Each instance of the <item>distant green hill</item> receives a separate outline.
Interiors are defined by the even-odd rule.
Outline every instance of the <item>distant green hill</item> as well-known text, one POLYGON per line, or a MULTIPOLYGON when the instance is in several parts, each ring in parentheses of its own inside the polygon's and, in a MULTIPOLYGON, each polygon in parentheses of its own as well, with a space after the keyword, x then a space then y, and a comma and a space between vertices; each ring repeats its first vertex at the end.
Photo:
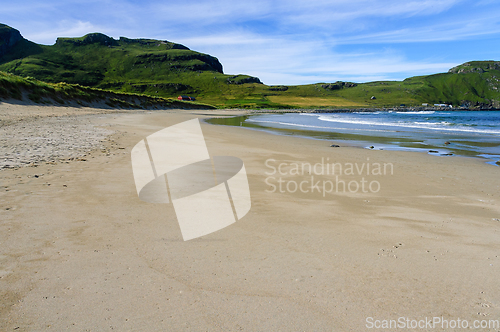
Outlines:
POLYGON ((431 75, 419 78, 413 78, 409 80, 422 79, 426 84, 425 88, 419 91, 420 96, 429 100, 448 102, 454 105, 475 106, 479 106, 500 108, 500 62, 494 61, 471 61, 450 69, 448 73, 431 75))
POLYGON ((182 94, 196 97, 197 101, 219 107, 282 108, 383 107, 404 105, 408 106, 441 103, 474 107, 500 107, 500 62, 488 61, 469 62, 451 69, 448 73, 414 77, 401 81, 370 82, 358 84, 346 82, 324 83, 296 86, 269 86, 262 84, 258 78, 245 75, 224 75, 222 64, 213 56, 193 51, 182 45, 166 41, 146 39, 130 39, 123 37, 117 40, 100 33, 91 33, 79 38, 58 38, 55 44, 50 46, 36 44, 23 38, 18 31, 0 23, 0 71, 53 83, 63 82, 108 90, 169 98, 182 94))

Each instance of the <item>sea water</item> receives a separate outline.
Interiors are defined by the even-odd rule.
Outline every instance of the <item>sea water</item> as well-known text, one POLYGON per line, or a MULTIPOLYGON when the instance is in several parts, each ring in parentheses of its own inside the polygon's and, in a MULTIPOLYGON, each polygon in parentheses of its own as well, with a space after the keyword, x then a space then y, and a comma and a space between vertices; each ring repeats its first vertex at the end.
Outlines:
POLYGON ((240 125, 287 135, 302 135, 314 138, 338 141, 344 141, 349 144, 374 149, 420 151, 441 156, 449 156, 456 155, 486 158, 489 163, 495 164, 500 161, 500 111, 466 111, 445 110, 441 111, 392 111, 333 113, 304 113, 260 114, 229 119, 208 121, 214 123, 240 125))

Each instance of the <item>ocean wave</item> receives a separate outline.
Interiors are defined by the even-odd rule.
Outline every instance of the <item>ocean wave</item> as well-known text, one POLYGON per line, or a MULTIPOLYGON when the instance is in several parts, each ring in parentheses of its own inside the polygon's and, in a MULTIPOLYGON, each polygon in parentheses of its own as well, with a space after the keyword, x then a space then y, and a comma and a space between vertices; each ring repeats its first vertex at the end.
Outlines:
POLYGON ((320 114, 316 113, 300 113, 297 115, 302 116, 320 116, 320 114))
POLYGON ((334 118, 327 116, 319 116, 317 120, 329 122, 346 123, 352 124, 373 125, 389 125, 387 124, 389 123, 364 120, 351 119, 343 118, 334 118))
MULTIPOLYGON (((285 122, 273 121, 263 120, 259 120, 247 119, 246 122, 260 123, 258 124, 265 123, 283 125, 295 127, 299 127, 315 129, 327 129, 327 131, 332 131, 336 129, 355 131, 363 131, 367 129, 363 128, 339 128, 320 126, 301 124, 285 122)), ((391 130, 385 129, 370 129, 370 131, 391 132, 391 130)), ((270 125, 269 128, 273 128, 270 125)))
POLYGON ((262 123, 266 123, 275 124, 292 126, 297 127, 317 128, 318 129, 332 129, 331 127, 317 126, 300 124, 284 122, 277 121, 261 120, 247 119, 246 122, 262 123))
POLYGON ((398 114, 416 114, 420 115, 433 114, 436 112, 434 111, 411 111, 407 112, 395 112, 398 114))
POLYGON ((456 123, 446 122, 448 121, 434 122, 422 122, 417 121, 413 122, 410 122, 414 124, 425 125, 439 125, 450 126, 457 125, 456 123))
POLYGON ((402 122, 386 121, 390 119, 379 119, 382 121, 373 121, 353 119, 343 118, 334 118, 319 116, 318 120, 330 122, 372 126, 398 127, 407 128, 437 130, 447 131, 466 132, 474 133, 495 134, 500 134, 500 130, 477 129, 473 129, 470 127, 477 127, 477 124, 461 124, 444 121, 438 122, 402 122), (470 129, 463 127, 469 127, 470 129))
POLYGON ((317 125, 296 123, 292 122, 272 121, 247 119, 250 122, 274 124, 313 129, 326 129, 329 131, 333 131, 336 129, 361 130, 384 131, 391 131, 389 127, 394 127, 412 129, 434 130, 438 131, 457 132, 500 135, 500 130, 493 130, 474 128, 466 128, 449 123, 437 122, 432 123, 426 122, 382 122, 343 118, 327 116, 320 115, 317 120, 333 123, 338 123, 373 127, 374 126, 378 127, 381 129, 367 128, 337 128, 329 126, 323 126, 317 125))

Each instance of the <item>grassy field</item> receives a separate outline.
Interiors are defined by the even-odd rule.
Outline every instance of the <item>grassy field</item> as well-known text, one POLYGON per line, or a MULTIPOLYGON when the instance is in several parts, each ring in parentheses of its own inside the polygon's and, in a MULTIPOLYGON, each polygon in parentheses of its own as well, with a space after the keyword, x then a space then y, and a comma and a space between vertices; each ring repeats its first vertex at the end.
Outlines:
POLYGON ((289 96, 282 95, 278 96, 269 96, 268 98, 271 102, 279 104, 285 104, 300 108, 311 107, 364 107, 369 105, 357 102, 353 102, 339 97, 332 97, 328 98, 324 97, 307 97, 289 96))

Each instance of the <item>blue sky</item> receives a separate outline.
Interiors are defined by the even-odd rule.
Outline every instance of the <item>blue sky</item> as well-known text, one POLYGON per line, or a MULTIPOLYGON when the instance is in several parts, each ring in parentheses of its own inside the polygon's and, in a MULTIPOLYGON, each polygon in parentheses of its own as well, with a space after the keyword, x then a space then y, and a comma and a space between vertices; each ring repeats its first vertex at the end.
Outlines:
POLYGON ((0 22, 20 30, 24 37, 37 43, 54 44, 56 37, 76 37, 92 32, 101 32, 113 37, 148 38, 167 40, 183 44, 194 50, 215 56, 222 62, 225 74, 243 73, 258 77, 266 84, 284 84, 289 85, 322 82, 346 81, 363 82, 377 80, 397 80, 412 76, 444 72, 455 65, 472 60, 500 60, 500 0, 397 0, 320 0, 314 1, 282 0, 224 0, 142 1, 92 0, 28 1, 18 0, 0 5, 0 22))

